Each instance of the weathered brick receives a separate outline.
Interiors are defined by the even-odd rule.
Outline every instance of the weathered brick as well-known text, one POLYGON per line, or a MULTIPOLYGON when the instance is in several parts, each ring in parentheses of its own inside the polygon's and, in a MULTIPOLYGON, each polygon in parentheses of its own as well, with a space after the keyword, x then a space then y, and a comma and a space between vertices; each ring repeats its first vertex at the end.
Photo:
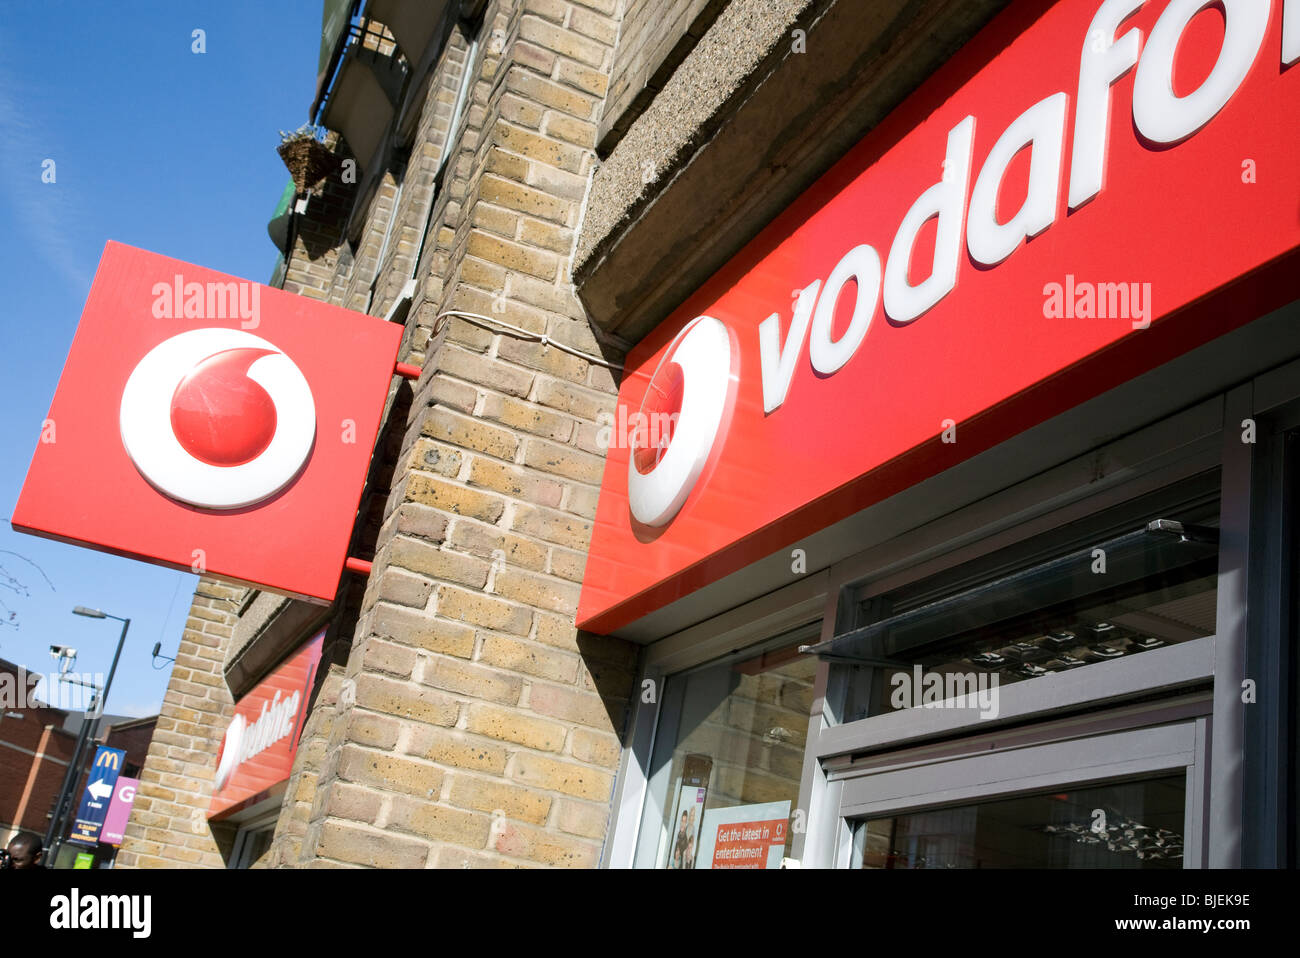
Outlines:
POLYGON ((433 687, 479 699, 510 705, 518 703, 522 687, 522 680, 518 677, 493 668, 476 665, 456 659, 438 658, 425 669, 421 677, 422 682, 433 687))
POLYGON ((328 816, 373 824, 383 804, 382 794, 364 787, 339 781, 331 785, 324 811, 328 816))
POLYGON ((493 522, 500 517, 504 509, 504 503, 499 497, 457 485, 423 474, 411 474, 405 490, 407 496, 412 500, 439 508, 458 515, 463 515, 489 522, 493 522))
POLYGON ((548 114, 542 126, 542 133, 586 148, 595 148, 597 133, 595 124, 556 112, 548 114))
MULTIPOLYGON (((445 346, 439 351, 438 368, 458 377, 514 396, 525 396, 530 390, 535 374, 526 370, 460 349, 454 346, 445 346)), ((500 456, 507 459, 513 458, 513 451, 508 455, 500 456)))
POLYGON ((507 758, 505 750, 499 746, 461 736, 451 730, 429 727, 420 727, 415 730, 408 748, 408 752, 442 765, 501 775, 504 770, 507 758))
POLYGON ((571 225, 574 209, 574 203, 526 186, 521 183, 486 174, 479 184, 480 196, 484 200, 565 226, 571 225))
POLYGON ((465 448, 508 460, 513 459, 518 445, 517 437, 507 430, 485 424, 475 419, 441 408, 434 407, 424 418, 421 424, 421 431, 424 435, 465 448))
MULTIPOLYGON (((444 377, 435 376, 429 384, 428 393, 429 400, 434 404, 447 406, 465 414, 472 414, 477 403, 478 391, 473 386, 444 377)), ((490 344, 492 336, 486 331, 453 318, 451 334, 459 331, 465 333, 455 341, 465 342, 467 338, 472 341, 483 340, 482 348, 486 349, 490 344)))
POLYGON ((437 611, 445 617, 490 629, 525 636, 531 626, 532 614, 530 610, 481 593, 470 592, 443 585, 437 592, 437 611))
POLYGON ((480 589, 486 582, 489 568, 489 564, 479 558, 414 540, 398 537, 387 547, 388 561, 392 564, 437 579, 454 582, 480 589))
POLYGON ((386 642, 377 638, 371 638, 366 641, 364 648, 363 667, 369 670, 381 672, 402 678, 409 677, 417 660, 415 652, 407 647, 386 642))
POLYGON ((564 511, 573 513, 587 519, 594 519, 597 510, 598 500, 598 493, 597 488, 573 484, 569 486, 562 507, 564 511))
POLYGON ((470 254, 500 265, 513 272, 522 272, 544 280, 553 280, 558 276, 559 260, 552 252, 533 248, 478 230, 470 232, 468 248, 470 254))
POLYGON ((584 359, 545 344, 507 337, 502 339, 498 347, 498 356, 505 359, 558 376, 576 381, 581 380, 588 364, 584 359))
POLYGON ((556 822, 561 831, 588 838, 601 839, 605 837, 608 820, 609 809, 605 805, 582 802, 570 798, 560 799, 557 808, 556 822))
POLYGON ((394 826, 429 839, 480 848, 486 844, 491 826, 491 818, 487 815, 474 813, 440 804, 420 801, 394 801, 390 820, 394 826))
POLYGON ((415 719, 437 725, 451 726, 455 723, 459 714, 459 703, 454 699, 436 690, 411 683, 364 673, 356 679, 356 703, 361 707, 385 714, 415 719))
POLYGON ((467 730, 500 740, 511 742, 544 751, 558 752, 563 746, 565 738, 565 726, 559 723, 542 719, 516 711, 511 711, 484 703, 473 703, 469 708, 467 719, 467 730))
POLYGON ((392 602, 417 608, 422 608, 426 605, 434 585, 433 581, 418 575, 414 575, 398 568, 385 569, 379 578, 379 598, 392 602))
POLYGON ((556 78, 577 88, 585 93, 604 98, 608 88, 608 78, 606 74, 599 70, 588 67, 574 61, 566 59, 562 59, 557 62, 556 78))
MULTIPOLYGON (((442 476, 455 477, 459 472, 463 456, 462 452, 449 446, 434 442, 426 438, 421 438, 416 441, 408 455, 408 460, 413 468, 435 472, 442 476)), ((441 517, 444 526, 446 521, 445 515, 429 507, 409 502, 407 505, 421 508, 441 517)), ((424 537, 441 541, 441 535, 434 526, 429 526, 430 534, 424 537)), ((399 531, 409 531, 401 527, 411 523, 399 521, 399 531)))
POLYGON ((377 868, 419 868, 424 866, 428 855, 427 846, 423 843, 388 832, 373 831, 335 820, 327 820, 321 827, 317 853, 323 857, 377 868))
POLYGON ((594 39, 608 47, 613 47, 618 35, 618 28, 617 21, 609 16, 603 16, 575 6, 572 11, 569 25, 578 32, 594 39))
POLYGON ((507 81, 509 88, 529 97, 545 106, 582 119, 590 119, 594 117, 600 101, 594 97, 530 72, 519 70, 512 70, 507 81))
POLYGON ((339 753, 338 774, 341 779, 369 787, 397 791, 429 798, 436 796, 441 788, 444 772, 435 766, 413 759, 345 744, 339 753))
POLYGON ((360 709, 352 709, 349 713, 349 721, 347 735, 349 741, 386 750, 392 749, 396 744, 402 724, 395 718, 370 712, 360 709))
POLYGON ((519 36, 523 39, 592 67, 602 67, 610 47, 599 42, 564 29, 537 17, 526 15, 520 21, 519 36))
POLYGON ((528 708, 540 714, 578 723, 602 730, 609 730, 613 724, 608 710, 600 696, 594 693, 545 684, 533 684, 529 690, 528 708))
POLYGON ((598 485, 602 479, 605 463, 603 458, 582 451, 570 446, 553 443, 538 439, 530 439, 525 442, 524 464, 566 478, 598 485))
POLYGON ((576 677, 578 661, 577 656, 529 642, 491 634, 484 636, 479 660, 491 665, 561 682, 573 682, 576 677))
POLYGON ((518 240, 523 243, 541 247, 562 254, 567 254, 573 246, 573 234, 571 230, 538 220, 524 217, 519 225, 518 240))
POLYGON ((616 407, 616 398, 588 390, 583 387, 541 375, 537 380, 536 398, 538 402, 589 421, 594 425, 599 425, 596 420, 603 414, 612 418, 616 407))
POLYGON ((423 614, 381 603, 377 605, 370 626, 373 633, 412 646, 434 652, 468 658, 472 655, 474 647, 474 634, 472 629, 457 622, 430 614, 423 614))
POLYGON ((551 797, 522 786, 461 775, 453 778, 450 796, 450 802, 465 808, 492 813, 500 809, 507 818, 538 824, 544 824, 552 803, 551 797))
POLYGON ((552 574, 576 583, 581 583, 585 569, 586 554, 581 552, 566 550, 556 547, 551 550, 550 566, 549 570, 552 574))
POLYGON ((550 866, 585 868, 594 868, 599 862, 599 846, 513 822, 509 822, 500 830, 493 847, 502 854, 533 860, 550 866))
POLYGON ((608 768, 616 768, 620 759, 621 749, 617 736, 612 734, 588 729, 578 728, 573 731, 570 746, 571 755, 580 761, 608 768))
POLYGON ((494 579, 494 591, 502 597, 539 608, 572 614, 576 611, 580 590, 580 585, 548 576, 508 568, 498 572, 494 579))
POLYGON ((578 146, 548 137, 522 127, 499 121, 493 128, 495 141, 504 148, 521 154, 530 159, 549 164, 571 172, 580 172, 583 165, 584 150, 578 146))
POLYGON ((574 420, 540 406, 517 399, 493 394, 487 396, 480 414, 484 418, 494 420, 512 428, 561 442, 566 442, 573 433, 574 420))
POLYGON ((452 530, 451 541, 455 548, 482 556, 493 562, 501 562, 539 571, 544 571, 548 557, 547 550, 531 541, 467 519, 460 519, 452 530))
POLYGON ((523 506, 516 509, 511 526, 512 530, 566 547, 586 550, 591 532, 591 522, 565 513, 539 507, 523 506))

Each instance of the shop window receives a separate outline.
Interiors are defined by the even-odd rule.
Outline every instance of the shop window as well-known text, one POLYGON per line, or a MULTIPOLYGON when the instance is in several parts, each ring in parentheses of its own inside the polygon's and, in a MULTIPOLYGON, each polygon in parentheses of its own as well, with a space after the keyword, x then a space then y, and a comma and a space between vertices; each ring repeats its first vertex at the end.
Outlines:
POLYGON ((778 868, 791 851, 791 822, 797 805, 817 664, 816 659, 798 654, 799 641, 789 640, 773 646, 739 654, 696 670, 670 677, 666 685, 661 728, 666 734, 657 747, 655 767, 669 772, 659 776, 658 807, 662 810, 656 848, 649 848, 641 865, 665 868, 778 868))
POLYGON ((261 817, 242 826, 236 835, 230 860, 230 868, 246 869, 251 867, 269 850, 275 835, 275 828, 278 817, 278 811, 261 817))
POLYGON ((942 809, 916 812, 856 822, 854 859, 859 868, 876 869, 1015 868, 1090 868, 1175 869, 1183 867, 1186 774, 1176 774, 1140 781, 1066 789, 942 809))
POLYGON ((1195 494, 1210 483, 1208 477, 1172 492, 1142 499, 1068 529, 1007 548, 882 593, 865 595, 856 602, 857 626, 814 649, 851 669, 842 720, 847 722, 957 697, 996 696, 999 689, 1053 675, 1082 671, 1101 663, 1120 662, 1216 633, 1218 555, 1217 496, 1195 494))

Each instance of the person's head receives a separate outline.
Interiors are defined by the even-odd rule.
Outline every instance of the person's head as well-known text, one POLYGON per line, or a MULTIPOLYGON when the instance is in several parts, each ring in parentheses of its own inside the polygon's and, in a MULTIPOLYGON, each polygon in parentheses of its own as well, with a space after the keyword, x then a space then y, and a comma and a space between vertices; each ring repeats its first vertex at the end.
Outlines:
POLYGON ((20 833, 11 840, 7 848, 8 853, 11 857, 11 867, 15 869, 40 867, 44 851, 42 839, 33 833, 20 833))

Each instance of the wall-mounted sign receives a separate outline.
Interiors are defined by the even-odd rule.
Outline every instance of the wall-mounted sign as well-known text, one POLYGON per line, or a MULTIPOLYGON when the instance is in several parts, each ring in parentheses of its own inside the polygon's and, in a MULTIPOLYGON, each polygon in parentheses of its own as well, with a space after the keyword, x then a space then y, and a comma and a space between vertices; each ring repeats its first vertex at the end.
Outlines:
POLYGON ((86 787, 68 839, 75 842, 94 843, 99 841, 101 829, 106 817, 113 794, 126 757, 126 752, 120 749, 98 746, 88 777, 86 787))
POLYGON ((271 590, 328 603, 335 595, 403 330, 395 324, 116 243, 107 244, 14 514, 14 528, 168 566, 259 585, 271 590))
POLYGON ((606 633, 820 530, 1294 299, 1300 259, 1300 162, 1300 0, 1021 0, 1006 9, 678 309, 629 356, 616 419, 635 430, 617 430, 608 455, 578 613, 581 627, 606 633))
POLYGON ((235 713, 225 733, 217 762, 213 793, 208 812, 210 818, 232 813, 260 801, 275 786, 290 776, 325 635, 321 630, 236 703, 235 713))

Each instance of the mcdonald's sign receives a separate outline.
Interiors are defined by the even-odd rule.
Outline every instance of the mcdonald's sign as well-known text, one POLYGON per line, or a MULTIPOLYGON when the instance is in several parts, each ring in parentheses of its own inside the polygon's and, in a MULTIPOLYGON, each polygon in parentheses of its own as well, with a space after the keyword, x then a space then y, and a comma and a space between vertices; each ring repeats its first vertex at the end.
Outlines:
POLYGON ((96 752, 83 796, 69 837, 70 841, 94 844, 98 841, 100 831, 104 822, 115 786, 125 760, 125 750, 99 746, 96 752))

